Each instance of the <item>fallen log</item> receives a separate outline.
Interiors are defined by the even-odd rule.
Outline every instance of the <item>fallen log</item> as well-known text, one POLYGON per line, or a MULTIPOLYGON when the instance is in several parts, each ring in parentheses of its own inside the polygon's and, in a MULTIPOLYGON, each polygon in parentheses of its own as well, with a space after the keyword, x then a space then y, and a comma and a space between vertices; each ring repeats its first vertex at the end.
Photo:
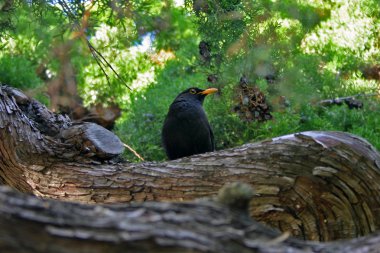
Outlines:
POLYGON ((45 200, 24 194, 18 193, 2 185, 0 192, 0 249, 1 253, 33 252, 90 253, 137 252, 240 252, 263 252, 267 253, 290 252, 329 252, 333 253, 360 252, 376 252, 380 246, 380 233, 358 239, 328 243, 318 243, 290 238, 288 233, 282 234, 250 219, 248 215, 242 210, 235 210, 214 201, 172 203, 151 202, 113 205, 89 205, 50 200, 45 200))
MULTIPOLYGON (((84 125, 75 125, 66 117, 52 113, 37 102, 27 97, 18 91, 8 87, 0 87, 0 181, 24 193, 31 193, 39 197, 96 204, 153 201, 168 201, 175 202, 188 201, 217 194, 218 190, 227 183, 239 181, 253 186, 255 193, 250 202, 249 206, 251 218, 302 239, 325 241, 358 237, 368 235, 378 230, 380 225, 380 204, 379 191, 380 187, 379 154, 368 142, 354 135, 338 132, 303 132, 226 150, 198 155, 168 162, 127 163, 118 159, 116 155, 122 151, 107 151, 107 145, 99 144, 87 134, 78 134, 74 140, 63 133, 77 129, 76 131, 104 131, 97 127, 89 128, 84 125)), ((106 139, 118 147, 118 138, 114 136, 106 139)))

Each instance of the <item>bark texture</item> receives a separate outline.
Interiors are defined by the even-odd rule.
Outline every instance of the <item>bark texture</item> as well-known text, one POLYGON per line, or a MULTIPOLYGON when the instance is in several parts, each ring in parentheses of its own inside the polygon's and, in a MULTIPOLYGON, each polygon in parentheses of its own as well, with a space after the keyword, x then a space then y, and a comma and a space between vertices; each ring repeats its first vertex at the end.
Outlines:
POLYGON ((44 200, 18 193, 3 186, 0 190, 0 249, 1 253, 21 253, 46 252, 75 253, 154 252, 248 252, 280 253, 285 252, 324 252, 328 253, 365 252, 378 252, 380 245, 380 235, 376 234, 358 239, 328 243, 318 243, 289 238, 289 234, 277 232, 253 220, 245 213, 237 210, 233 210, 212 201, 172 203, 151 202, 117 205, 89 205, 63 202, 51 200, 44 200))
MULTIPOLYGON (((224 184, 237 181, 243 182, 253 186, 255 192, 249 204, 250 215, 260 222, 290 233, 298 238, 324 241, 357 237, 367 235, 378 230, 380 225, 380 200, 379 196, 380 184, 380 155, 367 141, 347 133, 335 132, 303 132, 226 150, 189 157, 169 162, 157 163, 150 162, 134 164, 123 162, 114 158, 118 154, 117 147, 118 139, 107 134, 107 140, 111 141, 112 148, 107 150, 107 145, 98 142, 103 133, 101 129, 86 125, 73 124, 67 117, 50 112, 45 107, 16 90, 8 87, 0 87, 0 183, 8 185, 24 193, 31 193, 40 197, 87 203, 118 203, 153 200, 158 201, 187 201, 202 197, 215 195, 224 184), (100 134, 90 134, 95 130, 100 134)), ((379 239, 375 234, 356 241, 351 241, 345 245, 363 240, 373 240, 375 245, 379 239)), ((80 208, 97 208, 92 207, 76 205, 80 208)), ((133 204, 142 207, 150 204, 133 204)), ((212 223, 212 215, 207 217, 212 223)))

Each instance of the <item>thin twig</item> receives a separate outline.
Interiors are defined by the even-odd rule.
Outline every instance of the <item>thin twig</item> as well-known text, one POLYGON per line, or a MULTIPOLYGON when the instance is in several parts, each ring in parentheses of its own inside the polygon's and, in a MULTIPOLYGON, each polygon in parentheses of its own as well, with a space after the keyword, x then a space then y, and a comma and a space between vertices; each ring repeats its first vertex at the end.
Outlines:
POLYGON ((77 22, 75 16, 72 12, 71 8, 69 7, 65 1, 59 0, 58 1, 58 2, 62 8, 62 10, 69 18, 70 19, 76 22, 75 23, 77 26, 77 22))
POLYGON ((347 101, 354 100, 359 97, 368 97, 377 96, 380 94, 376 93, 369 93, 367 94, 357 94, 352 96, 344 97, 340 97, 332 99, 328 99, 319 101, 317 104, 323 106, 335 105, 339 105, 347 101))
POLYGON ((122 144, 127 148, 137 157, 142 161, 144 161, 143 157, 142 157, 133 149, 128 145, 124 143, 122 144))
POLYGON ((99 58, 103 61, 102 64, 105 64, 103 65, 108 66, 117 77, 119 80, 123 82, 126 87, 130 90, 132 90, 126 83, 126 81, 116 72, 112 66, 103 56, 96 48, 92 46, 92 45, 87 38, 86 40, 87 40, 88 47, 90 48, 91 52, 95 52, 97 55, 97 57, 101 57, 99 58))
POLYGON ((129 90, 133 90, 127 85, 127 83, 117 72, 112 66, 105 58, 90 42, 85 36, 84 34, 85 28, 83 26, 87 26, 87 22, 88 18, 85 12, 83 19, 82 26, 79 23, 72 10, 68 4, 63 0, 58 0, 58 2, 62 8, 63 12, 74 22, 75 29, 78 30, 78 31, 74 37, 74 38, 79 37, 84 38, 87 43, 87 45, 98 66, 99 66, 102 72, 105 76, 109 85, 111 84, 109 75, 106 72, 105 67, 106 67, 110 68, 112 72, 116 75, 117 79, 123 83, 129 90))
MULTIPOLYGON (((110 80, 110 79, 104 68, 103 69, 104 64, 98 56, 94 50, 93 51, 91 46, 89 46, 90 51, 94 58, 97 64, 105 76, 108 84, 111 85, 110 80)), ((89 44, 88 40, 87 41, 89 44)))

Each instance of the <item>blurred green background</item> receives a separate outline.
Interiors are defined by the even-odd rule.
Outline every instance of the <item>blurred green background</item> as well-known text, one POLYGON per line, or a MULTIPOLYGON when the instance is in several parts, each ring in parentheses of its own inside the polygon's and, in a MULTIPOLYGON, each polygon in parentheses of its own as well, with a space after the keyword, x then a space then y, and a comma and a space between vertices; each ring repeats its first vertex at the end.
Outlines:
MULTIPOLYGON (((274 0, 247 1, 243 0, 129 1, 110 0, 88 1, 30 1, 0 0, 0 82, 21 89, 57 111, 65 107, 73 107, 81 104, 88 108, 101 104, 105 106, 115 105, 122 110, 113 129, 118 136, 147 160, 165 160, 160 137, 162 124, 170 104, 179 92, 189 87, 217 87, 221 92, 206 98, 204 106, 214 131, 217 149, 223 149, 299 131, 314 130, 336 130, 350 132, 365 138, 379 149, 380 145, 380 123, 378 92, 380 79, 380 2, 376 0, 323 1, 319 0, 278 1, 274 0), (252 101, 268 105, 269 120, 260 120, 237 113, 246 105, 244 90, 256 91, 251 97, 264 96, 266 100, 252 101), (362 108, 351 109, 346 105, 320 106, 318 101, 355 95, 363 104, 362 108), (71 99, 77 97, 74 106, 71 99)), ((126 150, 125 155, 128 160, 138 161, 133 154, 126 150)))

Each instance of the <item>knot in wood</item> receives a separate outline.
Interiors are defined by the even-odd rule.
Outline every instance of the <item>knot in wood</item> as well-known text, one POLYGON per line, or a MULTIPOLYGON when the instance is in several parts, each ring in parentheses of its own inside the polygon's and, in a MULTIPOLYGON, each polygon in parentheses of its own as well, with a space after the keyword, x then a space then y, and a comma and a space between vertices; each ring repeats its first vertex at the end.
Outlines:
POLYGON ((236 182, 228 184, 227 184, 220 189, 217 196, 217 201, 222 204, 234 209, 244 210, 248 211, 248 207, 249 203, 253 196, 254 192, 253 188, 249 185, 241 182, 236 182))

